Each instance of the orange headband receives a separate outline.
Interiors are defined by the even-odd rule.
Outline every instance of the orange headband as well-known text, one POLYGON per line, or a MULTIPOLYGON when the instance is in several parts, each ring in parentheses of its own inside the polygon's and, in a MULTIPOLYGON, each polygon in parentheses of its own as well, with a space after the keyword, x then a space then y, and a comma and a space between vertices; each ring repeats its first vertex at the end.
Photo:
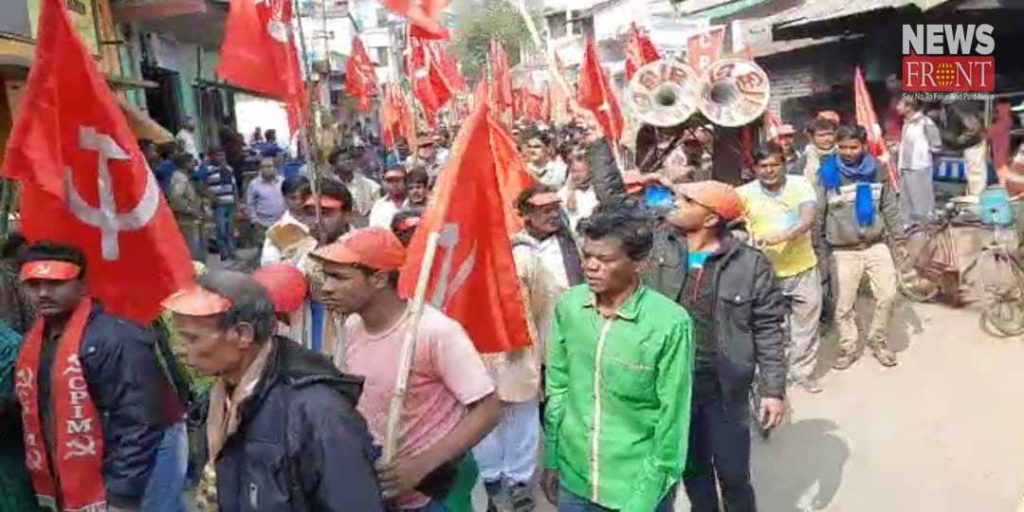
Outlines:
POLYGON ((19 277, 22 282, 36 279, 41 280, 68 281, 77 278, 81 273, 81 267, 73 263, 64 261, 52 260, 42 260, 24 263, 21 268, 19 277))

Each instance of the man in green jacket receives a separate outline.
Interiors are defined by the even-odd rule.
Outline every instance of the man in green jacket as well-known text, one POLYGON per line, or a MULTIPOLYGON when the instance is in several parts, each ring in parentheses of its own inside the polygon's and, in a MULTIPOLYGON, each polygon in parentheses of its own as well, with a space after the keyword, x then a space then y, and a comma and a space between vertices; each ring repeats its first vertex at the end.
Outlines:
POLYGON ((547 366, 546 452, 544 489, 548 499, 557 505, 560 512, 584 512, 610 509, 631 512, 672 511, 676 486, 686 461, 694 351, 691 321, 686 311, 670 299, 641 284, 639 269, 653 247, 653 236, 646 221, 620 206, 600 210, 580 224, 584 272, 587 283, 568 290, 556 308, 547 366))

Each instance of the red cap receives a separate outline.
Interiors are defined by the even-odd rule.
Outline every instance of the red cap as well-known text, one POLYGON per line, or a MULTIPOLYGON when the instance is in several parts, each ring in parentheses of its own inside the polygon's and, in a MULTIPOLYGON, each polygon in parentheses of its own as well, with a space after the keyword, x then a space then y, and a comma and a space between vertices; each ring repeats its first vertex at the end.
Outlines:
POLYGON ((81 267, 71 262, 55 260, 38 260, 24 263, 21 267, 19 276, 21 281, 36 280, 69 281, 77 278, 81 273, 81 267))
MULTIPOLYGON (((321 208, 332 209, 341 209, 343 205, 341 200, 331 197, 320 195, 319 198, 319 204, 321 208)), ((304 206, 315 206, 317 202, 312 195, 304 202, 304 206)))
POLYGON ((313 252, 312 255, 323 260, 340 264, 354 264, 385 272, 396 271, 402 267, 405 261, 405 249, 394 233, 388 229, 377 227, 369 227, 354 231, 335 242, 313 252))
POLYGON ((718 216, 727 221, 733 220, 742 216, 743 211, 740 197, 733 187, 721 182, 709 180, 678 185, 677 189, 678 193, 701 205, 713 210, 718 216))
POLYGON ((200 286, 196 285, 190 288, 178 291, 160 303, 165 309, 174 313, 190 316, 211 316, 221 314, 229 310, 233 304, 230 300, 200 286))
POLYGON ((253 279, 266 289, 275 307, 277 313, 289 314, 299 309, 306 297, 308 286, 304 275, 294 265, 279 262, 269 264, 258 269, 252 274, 253 279))

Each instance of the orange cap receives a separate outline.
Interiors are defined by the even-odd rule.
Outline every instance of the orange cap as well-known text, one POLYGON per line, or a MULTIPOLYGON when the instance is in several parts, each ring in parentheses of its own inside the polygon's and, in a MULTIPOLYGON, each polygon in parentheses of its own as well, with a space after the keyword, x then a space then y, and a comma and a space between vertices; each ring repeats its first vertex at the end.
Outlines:
POLYGON ((405 248, 391 230, 379 227, 370 227, 356 230, 333 243, 313 252, 312 255, 326 261, 341 264, 354 264, 385 272, 396 271, 402 267, 405 261, 405 248))
POLYGON ((678 185, 677 189, 678 193, 701 205, 713 210, 718 216, 727 221, 741 217, 743 212, 740 197, 733 187, 721 182, 709 180, 678 185))
POLYGON ((211 316, 221 314, 229 310, 233 304, 230 300, 200 286, 196 286, 178 291, 167 298, 161 304, 165 309, 174 313, 190 316, 211 316))
POLYGON ((279 262, 269 264, 258 269, 252 274, 252 278, 266 289, 275 307, 277 313, 289 314, 299 309, 306 297, 308 286, 305 277, 300 270, 288 263, 279 262))
POLYGON ((55 260, 40 260, 25 263, 21 267, 19 276, 21 281, 36 280, 69 281, 78 277, 81 273, 81 267, 71 262, 55 260))
MULTIPOLYGON (((329 196, 319 195, 319 204, 321 208, 334 209, 341 209, 343 205, 341 200, 329 196)), ((317 202, 312 195, 304 202, 304 206, 316 206, 317 202)))
POLYGON ((534 207, 542 207, 554 204, 560 203, 561 199, 556 192, 541 192, 530 197, 527 203, 534 207))

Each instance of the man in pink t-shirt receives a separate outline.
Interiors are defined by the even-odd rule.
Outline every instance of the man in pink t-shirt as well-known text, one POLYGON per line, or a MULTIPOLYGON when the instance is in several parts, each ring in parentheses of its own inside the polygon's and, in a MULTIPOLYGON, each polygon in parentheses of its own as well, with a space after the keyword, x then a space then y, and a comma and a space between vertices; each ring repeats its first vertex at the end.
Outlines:
MULTIPOLYGON (((501 407, 492 381, 472 342, 459 324, 434 308, 426 306, 420 321, 412 365, 400 422, 397 454, 390 463, 378 467, 381 488, 390 508, 398 510, 435 510, 453 485, 460 460, 498 423, 501 407)), ((396 289, 398 272, 405 260, 405 249, 392 232, 383 228, 371 227, 356 231, 311 254, 322 261, 326 281, 322 289, 323 301, 328 308, 349 314, 345 327, 346 350, 345 371, 365 378, 364 391, 358 405, 378 446, 384 444, 390 400, 395 388, 402 345, 413 323, 408 301, 399 297, 396 289)))

